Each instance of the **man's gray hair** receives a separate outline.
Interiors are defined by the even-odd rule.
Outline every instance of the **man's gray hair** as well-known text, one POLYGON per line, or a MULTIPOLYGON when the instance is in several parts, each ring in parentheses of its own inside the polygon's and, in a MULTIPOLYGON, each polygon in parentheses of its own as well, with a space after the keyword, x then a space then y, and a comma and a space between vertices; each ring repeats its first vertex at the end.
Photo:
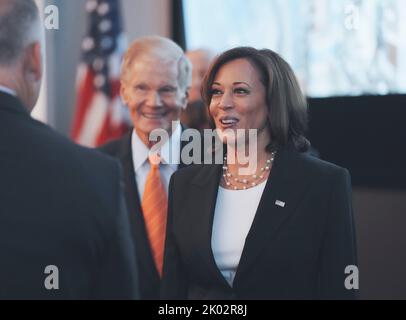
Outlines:
POLYGON ((7 65, 13 63, 21 54, 30 39, 30 33, 34 23, 39 20, 39 12, 34 0, 0 0, 0 65, 7 65))
POLYGON ((176 43, 169 39, 157 36, 147 36, 139 39, 132 43, 125 54, 121 68, 121 79, 124 80, 128 77, 128 73, 133 63, 139 56, 146 55, 166 61, 177 63, 178 67, 178 83, 181 90, 184 91, 188 90, 191 84, 192 74, 192 66, 190 61, 186 56, 184 52, 176 43))

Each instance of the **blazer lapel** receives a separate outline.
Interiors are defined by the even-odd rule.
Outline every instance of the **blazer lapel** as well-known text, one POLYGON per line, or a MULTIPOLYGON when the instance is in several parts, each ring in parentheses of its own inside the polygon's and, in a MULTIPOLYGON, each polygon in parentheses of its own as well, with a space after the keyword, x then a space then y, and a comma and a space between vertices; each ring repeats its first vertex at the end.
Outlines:
MULTIPOLYGON (((180 162, 178 166, 178 169, 181 169, 188 166, 188 165, 183 162, 182 155, 182 151, 184 147, 188 144, 188 141, 185 141, 181 140, 180 155, 180 162)), ((182 126, 182 131, 183 133, 184 129, 182 126)))
POLYGON ((135 176, 131 146, 131 134, 127 134, 123 140, 118 155, 121 161, 123 168, 124 177, 124 181, 126 186, 125 190, 128 208, 130 215, 130 219, 133 219, 137 210, 141 210, 139 195, 138 190, 136 183, 135 176))
MULTIPOLYGON (((194 142, 193 137, 190 137, 189 140, 182 140, 181 138, 180 149, 180 162, 178 168, 179 169, 181 169, 190 165, 190 164, 186 164, 183 162, 182 153, 183 149, 190 143, 192 143, 194 142)), ((203 152, 202 154, 203 147, 201 147, 199 161, 203 162, 203 152)), ((183 134, 185 130, 190 129, 188 128, 182 124, 181 126, 182 130, 182 134, 183 134)), ((201 134, 200 139, 203 139, 202 135, 201 134)), ((200 164, 194 162, 192 164, 200 164)), ((192 152, 196 151, 193 148, 192 152)), ((204 140, 201 140, 201 144, 203 141, 204 140)))
POLYGON ((275 159, 274 165, 266 185, 261 199, 252 225, 246 239, 245 244, 235 279, 234 285, 238 284, 239 280, 249 268, 264 248, 277 235, 278 231, 294 212, 297 205, 303 196, 310 182, 309 180, 295 161, 298 156, 297 152, 292 150, 290 146, 280 149, 275 159), (279 205, 275 202, 279 201, 279 205))
POLYGON ((189 197, 190 201, 195 201, 199 198, 199 204, 197 207, 194 203, 189 206, 194 208, 193 212, 192 225, 193 230, 191 231, 194 236, 193 238, 199 242, 194 245, 200 250, 197 250, 201 257, 201 261, 205 263, 208 271, 216 282, 216 283, 220 283, 226 288, 231 288, 219 270, 215 261, 211 244, 214 215, 220 180, 222 172, 222 165, 204 165, 198 175, 191 181, 193 194, 189 197))

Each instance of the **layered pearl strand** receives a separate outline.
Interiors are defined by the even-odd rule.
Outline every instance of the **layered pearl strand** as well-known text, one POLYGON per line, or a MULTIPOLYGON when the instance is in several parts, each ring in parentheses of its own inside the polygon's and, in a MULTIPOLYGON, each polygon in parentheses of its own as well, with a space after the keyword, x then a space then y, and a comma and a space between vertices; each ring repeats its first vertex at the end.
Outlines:
POLYGON ((266 165, 260 169, 259 173, 253 174, 250 179, 244 178, 242 179, 237 176, 235 176, 229 172, 229 169, 227 163, 227 156, 224 157, 223 168, 223 177, 225 184, 229 189, 236 190, 246 190, 250 188, 256 187, 265 178, 266 174, 270 171, 276 155, 276 152, 272 152, 270 159, 266 160, 266 165), (240 186, 235 185, 240 183, 240 186))

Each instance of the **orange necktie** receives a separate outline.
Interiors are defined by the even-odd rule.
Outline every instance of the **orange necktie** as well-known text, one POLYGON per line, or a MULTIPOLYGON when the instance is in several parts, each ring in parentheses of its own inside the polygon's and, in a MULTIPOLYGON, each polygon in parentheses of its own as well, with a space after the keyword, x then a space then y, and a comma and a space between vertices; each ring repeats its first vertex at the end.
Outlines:
POLYGON ((149 160, 151 168, 147 177, 145 188, 142 200, 142 208, 150 245, 152 251, 155 264, 160 276, 162 276, 163 258, 166 228, 167 214, 167 208, 168 204, 166 192, 160 175, 159 166, 160 159, 159 156, 152 157, 149 160))

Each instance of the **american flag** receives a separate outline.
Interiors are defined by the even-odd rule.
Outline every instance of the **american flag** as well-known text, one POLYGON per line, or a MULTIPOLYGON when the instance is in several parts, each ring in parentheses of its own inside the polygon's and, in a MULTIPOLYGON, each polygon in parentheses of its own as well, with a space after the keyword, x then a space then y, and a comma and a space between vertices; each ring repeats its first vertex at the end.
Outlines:
POLYGON ((96 147, 112 139, 122 136, 130 128, 130 120, 127 108, 122 103, 120 97, 120 66, 126 43, 122 30, 119 0, 87 0, 86 5, 89 22, 89 28, 87 36, 83 40, 82 47, 83 53, 77 76, 77 99, 72 131, 72 137, 75 142, 90 147, 96 147))

